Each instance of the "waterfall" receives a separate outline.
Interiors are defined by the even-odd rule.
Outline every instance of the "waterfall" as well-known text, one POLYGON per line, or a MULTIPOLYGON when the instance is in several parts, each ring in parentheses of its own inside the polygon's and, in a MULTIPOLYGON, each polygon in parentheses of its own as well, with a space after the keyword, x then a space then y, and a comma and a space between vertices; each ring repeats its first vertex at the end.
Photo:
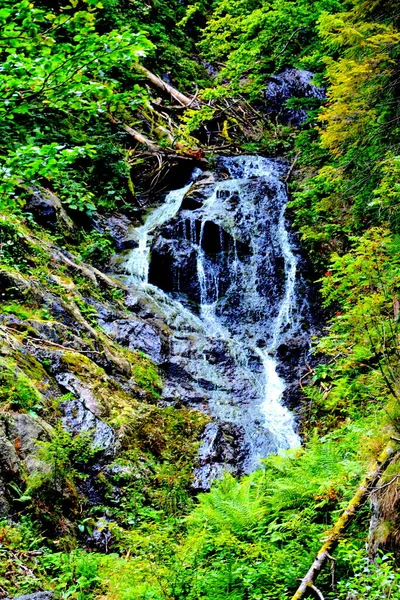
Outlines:
POLYGON ((197 478, 201 486, 227 468, 234 470, 232 451, 218 450, 218 426, 223 431, 229 425, 233 428, 227 444, 238 449, 242 471, 253 471, 267 454, 298 446, 300 442, 292 413, 281 403, 287 385, 280 374, 279 348, 296 340, 307 339, 307 303, 296 293, 300 279, 298 252, 288 231, 285 216, 287 193, 282 179, 286 168, 280 161, 260 157, 242 156, 217 159, 215 174, 210 178, 197 169, 188 185, 167 195, 163 204, 150 213, 142 226, 131 232, 138 245, 127 256, 124 266, 133 288, 139 286, 163 321, 173 332, 166 399, 181 398, 185 403, 208 412, 218 425, 207 426, 201 451, 197 478), (186 374, 183 381, 173 375, 177 370, 186 374))

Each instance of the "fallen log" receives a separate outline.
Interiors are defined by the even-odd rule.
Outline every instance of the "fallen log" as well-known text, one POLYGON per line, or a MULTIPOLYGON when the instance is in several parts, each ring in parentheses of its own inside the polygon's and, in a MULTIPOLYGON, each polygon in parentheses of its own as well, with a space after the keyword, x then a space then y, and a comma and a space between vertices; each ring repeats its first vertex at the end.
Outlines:
POLYGON ((187 107, 195 105, 196 108, 198 104, 196 97, 191 98, 180 92, 157 76, 141 65, 137 63, 134 68, 139 73, 142 75, 154 85, 160 89, 166 92, 173 98, 178 101, 181 105, 187 107))
POLYGON ((382 452, 375 463, 358 488, 355 494, 335 524, 306 575, 302 580, 300 585, 295 594, 293 595, 292 600, 302 600, 308 591, 320 592, 315 588, 314 583, 316 579, 326 562, 331 559, 331 554, 336 548, 343 534, 356 515, 358 511, 363 505, 387 466, 394 452, 394 443, 389 443, 382 452))
POLYGON ((156 144, 151 140, 139 132, 128 125, 117 121, 112 115, 108 115, 109 120, 114 124, 121 124, 125 131, 135 139, 139 143, 147 146, 149 154, 155 154, 160 155, 164 158, 186 160, 194 160, 208 164, 206 159, 204 157, 204 153, 202 149, 193 149, 184 147, 180 144, 176 144, 176 153, 170 148, 165 148, 156 144))

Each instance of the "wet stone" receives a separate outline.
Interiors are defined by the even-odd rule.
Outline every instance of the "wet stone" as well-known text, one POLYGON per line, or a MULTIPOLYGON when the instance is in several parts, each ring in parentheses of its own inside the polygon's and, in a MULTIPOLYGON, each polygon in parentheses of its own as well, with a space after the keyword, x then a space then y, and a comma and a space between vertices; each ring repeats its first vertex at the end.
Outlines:
POLYGON ((53 591, 37 591, 39 592, 35 592, 28 594, 21 595, 14 598, 14 600, 54 600, 57 596, 55 592, 53 591))

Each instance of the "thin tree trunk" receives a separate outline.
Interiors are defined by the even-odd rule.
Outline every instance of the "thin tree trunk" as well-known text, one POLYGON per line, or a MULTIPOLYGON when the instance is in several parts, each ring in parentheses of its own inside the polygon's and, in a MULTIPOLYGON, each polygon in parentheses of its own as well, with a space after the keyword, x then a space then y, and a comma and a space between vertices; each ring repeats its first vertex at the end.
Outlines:
POLYGON ((176 100, 183 106, 190 106, 194 104, 196 98, 191 98, 183 94, 144 67, 140 64, 136 64, 134 68, 154 85, 160 89, 166 92, 176 100))
POLYGON ((358 488, 355 494, 329 534, 327 539, 305 577, 303 579, 298 589, 291 600, 300 600, 304 598, 307 591, 313 588, 315 580, 323 567, 337 546, 342 535, 353 519, 368 497, 371 491, 382 474, 394 452, 394 444, 390 443, 384 449, 375 463, 358 488))

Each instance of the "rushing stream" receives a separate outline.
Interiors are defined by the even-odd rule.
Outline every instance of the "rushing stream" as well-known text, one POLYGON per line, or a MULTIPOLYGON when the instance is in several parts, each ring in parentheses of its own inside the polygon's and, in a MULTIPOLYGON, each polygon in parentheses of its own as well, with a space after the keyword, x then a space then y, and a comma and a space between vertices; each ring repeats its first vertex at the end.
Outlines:
POLYGON ((123 266, 134 289, 139 287, 172 333, 166 374, 168 381, 164 395, 166 401, 180 400, 210 414, 214 420, 206 429, 200 454, 200 465, 196 473, 198 487, 203 487, 224 469, 239 470, 246 472, 254 470, 261 459, 270 453, 299 445, 294 418, 281 401, 287 384, 280 373, 284 371, 279 358, 281 348, 300 346, 305 353, 308 342, 307 328, 308 306, 303 293, 297 293, 301 282, 298 253, 287 227, 285 216, 287 193, 283 180, 287 168, 279 161, 260 157, 242 156, 217 159, 215 173, 204 173, 196 169, 188 185, 167 195, 163 204, 150 213, 142 226, 131 231, 137 246, 128 253, 123 266), (221 435, 225 440, 221 451, 221 435))

